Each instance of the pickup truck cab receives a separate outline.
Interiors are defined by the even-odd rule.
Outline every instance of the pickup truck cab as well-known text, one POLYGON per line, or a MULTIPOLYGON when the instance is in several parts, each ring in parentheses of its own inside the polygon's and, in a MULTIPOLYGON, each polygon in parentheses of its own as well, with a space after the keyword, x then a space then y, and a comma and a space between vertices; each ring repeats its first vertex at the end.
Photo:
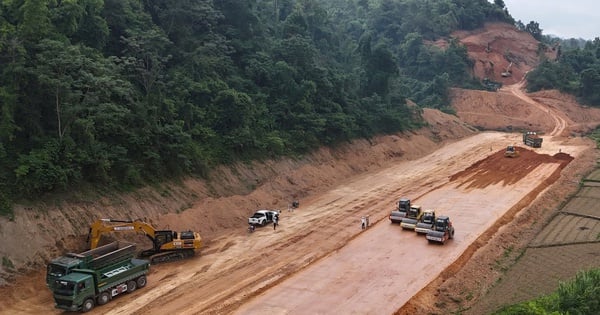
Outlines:
POLYGON ((248 224, 253 225, 257 225, 264 226, 271 222, 273 222, 273 218, 279 216, 279 212, 274 210, 257 210, 248 220, 248 224))

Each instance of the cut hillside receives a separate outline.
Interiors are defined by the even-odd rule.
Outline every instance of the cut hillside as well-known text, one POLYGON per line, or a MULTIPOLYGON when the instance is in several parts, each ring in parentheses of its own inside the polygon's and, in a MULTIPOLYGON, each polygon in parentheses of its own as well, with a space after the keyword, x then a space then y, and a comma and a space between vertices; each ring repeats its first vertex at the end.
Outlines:
MULTIPOLYGON (((473 72, 475 76, 481 79, 485 78, 508 85, 517 83, 523 79, 526 73, 538 65, 540 59, 538 53, 540 49, 540 43, 527 32, 517 30, 515 26, 507 23, 486 23, 483 28, 471 31, 458 31, 453 33, 452 36, 458 39, 467 48, 469 57, 475 62, 473 72), (503 77, 510 65, 510 75, 503 77)), ((548 58, 552 59, 556 58, 556 52, 550 48, 543 48, 542 52, 548 58)))

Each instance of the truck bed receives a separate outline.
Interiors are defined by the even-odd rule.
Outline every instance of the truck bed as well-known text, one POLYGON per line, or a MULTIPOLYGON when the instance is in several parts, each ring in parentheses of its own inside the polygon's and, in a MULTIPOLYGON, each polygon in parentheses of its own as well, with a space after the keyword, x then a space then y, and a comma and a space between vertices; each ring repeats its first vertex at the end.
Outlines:
POLYGON ((136 245, 132 243, 122 242, 115 242, 84 252, 80 254, 72 253, 67 254, 68 257, 80 259, 86 262, 89 269, 99 269, 134 256, 136 249, 136 245))
POLYGON ((98 273, 99 282, 98 289, 99 291, 103 291, 106 288, 110 288, 125 281, 133 280, 138 277, 147 273, 149 268, 150 263, 146 260, 132 258, 128 263, 118 267, 103 271, 98 273))

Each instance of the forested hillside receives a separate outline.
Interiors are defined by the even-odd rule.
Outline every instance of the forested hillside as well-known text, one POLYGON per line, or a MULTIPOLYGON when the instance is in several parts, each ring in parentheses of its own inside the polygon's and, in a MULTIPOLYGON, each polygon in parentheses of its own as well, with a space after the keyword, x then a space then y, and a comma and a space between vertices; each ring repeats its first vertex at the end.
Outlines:
POLYGON ((596 37, 593 41, 586 42, 582 48, 572 45, 562 49, 561 40, 554 38, 545 38, 546 43, 555 47, 558 49, 558 56, 557 60, 545 60, 533 71, 528 76, 528 91, 533 92, 545 89, 557 89, 570 94, 578 96, 581 103, 591 105, 600 106, 600 38, 596 37))
POLYGON ((454 40, 444 51, 425 42, 449 35, 452 30, 478 28, 486 21, 512 21, 502 1, 470 0, 250 0, 13 0, 0 2, 0 213, 10 214, 12 201, 73 189, 89 183, 121 189, 173 177, 206 174, 211 166, 234 161, 299 154, 323 145, 330 145, 357 138, 412 129, 422 124, 418 109, 406 105, 407 98, 419 105, 444 109, 447 105, 448 88, 454 86, 479 88, 479 83, 468 74, 472 65, 463 46, 454 40))

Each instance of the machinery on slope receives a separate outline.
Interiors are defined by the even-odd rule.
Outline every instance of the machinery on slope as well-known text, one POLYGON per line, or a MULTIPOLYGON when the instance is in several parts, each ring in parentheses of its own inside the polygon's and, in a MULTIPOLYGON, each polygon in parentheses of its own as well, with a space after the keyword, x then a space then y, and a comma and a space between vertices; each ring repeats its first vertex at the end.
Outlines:
POLYGON ((504 154, 505 157, 513 158, 515 157, 519 157, 520 155, 521 154, 517 151, 516 147, 512 146, 508 146, 504 154))
POLYGON ((407 212, 406 217, 402 219, 401 226, 403 230, 407 229, 412 230, 414 230, 418 222, 420 221, 423 214, 421 210, 421 206, 415 205, 411 205, 407 212))
POLYGON ((90 248, 93 249, 97 247, 103 233, 130 231, 144 233, 152 242, 154 248, 141 252, 141 257, 149 257, 151 263, 154 264, 178 260, 194 256, 196 251, 202 248, 202 239, 198 232, 187 231, 177 232, 170 230, 157 230, 150 224, 140 221, 125 220, 101 219, 94 222, 90 228, 88 238, 90 244, 90 248))
POLYGON ((405 218, 408 211, 411 206, 411 204, 410 199, 406 198, 401 198, 398 202, 396 208, 392 210, 389 216, 389 220, 393 223, 401 223, 403 219, 404 218, 405 218))
POLYGON ((136 245, 132 243, 120 242, 115 242, 80 253, 68 253, 63 256, 53 259, 47 266, 46 285, 53 291, 56 280, 71 273, 77 269, 100 269, 108 266, 114 264, 129 260, 135 255, 136 245))

